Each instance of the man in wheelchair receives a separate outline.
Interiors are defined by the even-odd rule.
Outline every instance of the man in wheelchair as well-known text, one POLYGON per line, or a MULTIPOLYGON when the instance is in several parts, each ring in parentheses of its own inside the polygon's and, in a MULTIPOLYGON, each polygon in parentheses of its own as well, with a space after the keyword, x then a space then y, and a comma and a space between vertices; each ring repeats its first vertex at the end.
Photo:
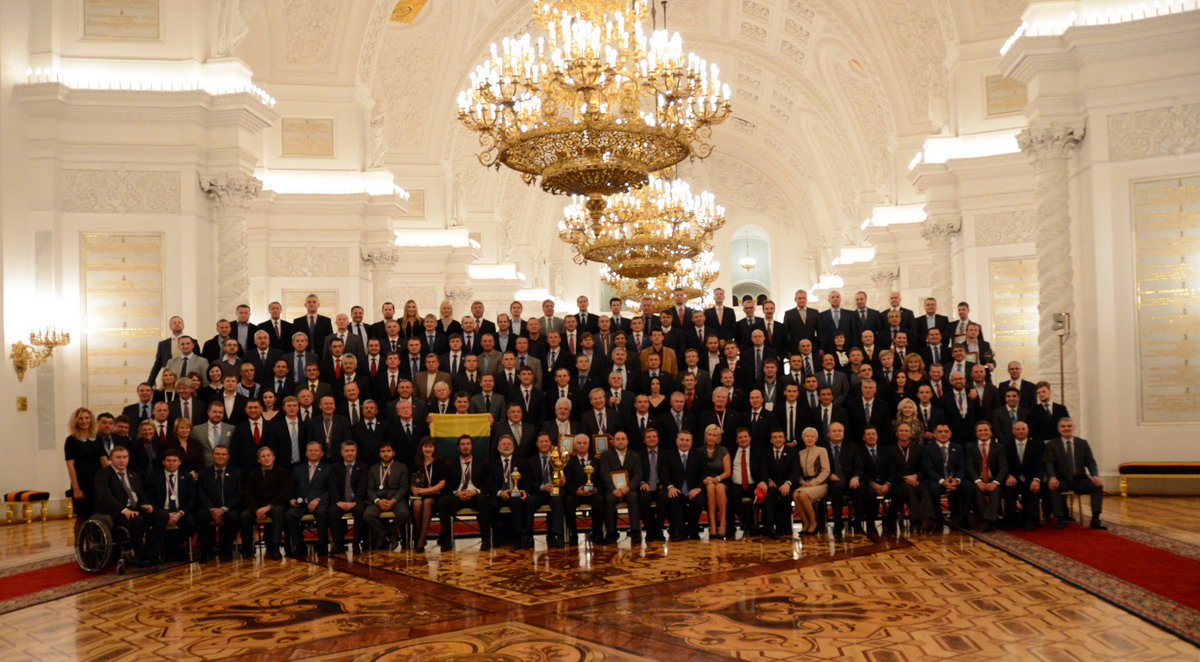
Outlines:
POLYGON ((114 528, 126 529, 134 552, 136 566, 145 567, 154 565, 162 560, 167 521, 167 511, 155 507, 144 489, 139 474, 127 470, 129 462, 129 450, 123 446, 115 446, 110 457, 110 466, 97 472, 95 481, 96 501, 95 512, 112 517, 114 528))

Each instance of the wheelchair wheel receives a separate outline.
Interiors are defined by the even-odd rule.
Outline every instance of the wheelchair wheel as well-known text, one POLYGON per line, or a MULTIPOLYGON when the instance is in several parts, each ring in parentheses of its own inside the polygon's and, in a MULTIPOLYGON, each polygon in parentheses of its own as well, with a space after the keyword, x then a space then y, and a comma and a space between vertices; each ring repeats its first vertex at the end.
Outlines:
POLYGON ((76 540, 76 557, 77 563, 81 570, 93 574, 101 572, 111 561, 114 551, 114 542, 111 529, 98 519, 89 519, 82 524, 76 540))
POLYGON ((127 563, 126 559, 122 557, 117 561, 116 570, 117 575, 123 575, 126 570, 127 563))

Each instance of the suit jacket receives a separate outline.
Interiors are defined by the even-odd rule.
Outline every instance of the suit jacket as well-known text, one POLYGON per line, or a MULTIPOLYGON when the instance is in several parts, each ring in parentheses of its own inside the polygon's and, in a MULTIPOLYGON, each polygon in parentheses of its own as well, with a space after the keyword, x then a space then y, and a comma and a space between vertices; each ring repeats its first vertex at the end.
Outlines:
MULTIPOLYGON (((330 465, 329 499, 328 503, 336 503, 344 500, 346 481, 346 466, 344 461, 339 458, 330 465)), ((366 501, 367 495, 367 487, 368 465, 357 458, 351 468, 350 485, 353 502, 358 503, 366 501)))
POLYGON ((776 418, 777 427, 784 430, 786 439, 793 440, 800 442, 803 430, 807 427, 817 427, 816 421, 811 410, 804 399, 800 399, 796 403, 795 419, 793 423, 794 429, 789 432, 788 427, 788 403, 784 401, 779 402, 775 407, 773 412, 776 418))
MULTIPOLYGON (((679 368, 678 358, 675 351, 669 347, 664 343, 659 353, 662 359, 660 369, 664 372, 674 376, 678 372, 679 368)), ((639 364, 644 368, 647 364, 647 357, 655 351, 652 346, 642 349, 639 353, 639 364)))
MULTIPOLYGON (((1020 394, 1019 406, 1027 410, 1031 410, 1036 403, 1036 387, 1032 382, 1022 379, 1018 390, 1020 394)), ((1002 407, 1004 400, 1003 394, 1012 388, 1012 380, 1007 380, 1000 383, 997 388, 1000 394, 1000 401, 1002 407)))
MULTIPOLYGON (((624 470, 628 472, 628 487, 632 490, 636 490, 643 480, 643 469, 639 455, 634 450, 626 449, 623 462, 615 448, 609 448, 599 459, 599 481, 606 493, 610 492, 615 489, 614 483, 610 472, 624 470)), ((597 477, 593 475, 593 483, 597 477)))
POLYGON ((685 351, 688 349, 695 349, 699 354, 702 360, 707 353, 706 345, 708 337, 719 337, 717 329, 714 325, 706 323, 703 328, 698 330, 695 326, 690 323, 681 328, 681 336, 685 351), (704 340, 701 340, 702 333, 704 340))
MULTIPOLYGON (((919 348, 918 352, 927 367, 935 363, 933 356, 933 347, 927 344, 922 343, 919 348)), ((938 359, 936 362, 944 366, 948 365, 954 360, 947 348, 943 346, 939 346, 938 351, 938 359)))
POLYGON ((596 410, 589 408, 589 410, 582 413, 580 419, 583 427, 583 431, 590 436, 601 434, 606 434, 611 435, 620 430, 622 425, 619 413, 611 407, 604 408, 604 429, 600 428, 597 418, 596 410))
POLYGON ((862 467, 861 481, 879 484, 891 484, 895 479, 896 472, 892 465, 894 457, 887 448, 880 445, 875 446, 876 459, 872 460, 870 449, 864 445, 860 452, 862 467))
MULTIPOLYGON (((533 354, 529 352, 524 359, 524 364, 532 369, 534 377, 534 387, 539 390, 543 388, 543 380, 544 370, 542 361, 533 354)), ((522 366, 520 357, 519 356, 515 369, 519 372, 522 366)))
MULTIPOLYGON (((520 475, 520 479, 516 483, 516 488, 526 490, 527 493, 536 490, 538 486, 534 486, 536 474, 528 471, 528 462, 532 457, 522 458, 514 453, 509 458, 509 470, 508 475, 505 474, 503 456, 497 454, 485 463, 486 472, 487 495, 498 498, 500 493, 512 489, 512 472, 517 471, 520 475)), ((540 475, 540 465, 537 470, 540 475)))
POLYGON ((754 330, 762 330, 765 339, 766 327, 763 318, 755 316, 744 317, 736 323, 737 340, 738 346, 746 347, 751 344, 751 336, 754 330))
MULTIPOLYGON (((381 368, 378 372, 372 384, 371 391, 374 397, 381 407, 388 401, 396 397, 396 393, 392 391, 390 374, 386 368, 381 368)), ((402 371, 398 371, 394 379, 398 388, 400 379, 407 378, 402 371)))
MULTIPOLYGON (((666 489, 671 483, 671 476, 669 460, 668 456, 674 455, 678 460, 678 453, 674 448, 666 449, 660 444, 656 449, 657 456, 654 472, 657 477, 657 489, 666 489)), ((649 485, 651 472, 651 466, 649 458, 649 449, 643 447, 636 450, 642 470, 642 477, 638 485, 632 487, 639 490, 642 483, 649 485)))
POLYGON ((166 363, 166 367, 174 372, 177 376, 182 377, 189 372, 197 372, 207 380, 207 373, 210 363, 204 356, 194 353, 188 357, 186 370, 183 365, 183 357, 180 356, 169 359, 166 363))
POLYGON ((547 334, 552 331, 562 331, 564 327, 562 318, 553 316, 549 317, 545 316, 542 316, 535 318, 540 322, 542 334, 547 334))
POLYGON ((225 407, 225 416, 224 420, 232 425, 236 425, 246 420, 245 407, 248 401, 247 397, 240 395, 234 395, 232 407, 227 406, 223 391, 210 401, 210 405, 213 401, 221 402, 225 407))
MULTIPOLYGON (((115 468, 110 466, 97 471, 93 485, 95 509, 96 513, 109 515, 115 519, 127 506, 128 497, 115 468)), ((153 505, 143 485, 139 473, 127 468, 127 479, 130 484, 131 490, 137 495, 137 506, 148 504, 153 505)))
MULTIPOLYGON (((296 367, 296 360, 297 356, 295 351, 290 351, 281 356, 287 363, 290 377, 298 382, 305 381, 305 376, 303 370, 297 372, 296 367)), ((310 350, 306 350, 303 355, 304 361, 304 365, 313 364, 320 366, 320 356, 310 350)))
POLYGON ((978 417, 978 409, 975 401, 966 396, 964 391, 964 397, 966 405, 966 411, 965 415, 960 412, 955 393, 952 389, 946 391, 941 401, 941 406, 946 419, 946 423, 950 426, 952 433, 952 441, 957 444, 968 443, 974 440, 974 427, 978 417))
POLYGON ((482 388, 480 380, 484 373, 477 370, 471 376, 467 372, 463 371, 454 377, 453 393, 465 392, 469 395, 473 395, 481 392, 482 388))
POLYGON ((835 369, 832 373, 832 377, 829 377, 824 370, 819 369, 816 373, 818 384, 818 388, 829 386, 833 391, 835 405, 842 406, 846 399, 850 390, 850 382, 848 377, 842 372, 835 369))
POLYGON ((309 347, 310 351, 315 351, 315 348, 325 348, 325 338, 329 335, 333 333, 333 326, 329 317, 317 313, 315 325, 310 329, 307 315, 301 316, 293 320, 293 332, 301 332, 306 334, 309 339, 309 347))
POLYGON ((270 470, 265 471, 259 466, 243 471, 245 481, 244 502, 246 509, 252 513, 265 506, 287 506, 291 498, 292 482, 290 471, 276 463, 270 470))
POLYGON ((276 361, 282 358, 284 353, 280 350, 274 347, 269 347, 267 351, 267 357, 265 361, 263 359, 259 349, 252 346, 244 355, 244 362, 248 362, 255 366, 255 381, 260 384, 264 385, 273 380, 273 368, 276 361))
MULTIPOLYGON (((331 384, 323 379, 316 382, 316 388, 313 392, 313 397, 314 408, 319 407, 320 399, 326 396, 333 396, 338 399, 331 384)), ((300 392, 307 389, 310 390, 308 380, 300 380, 297 384, 293 395, 299 396, 300 392)))
POLYGON ((176 503, 173 510, 167 506, 168 492, 167 475, 164 469, 160 468, 150 473, 145 482, 145 488, 149 503, 157 509, 161 509, 167 512, 181 511, 185 513, 189 513, 195 510, 196 498, 196 484, 190 473, 181 469, 176 473, 177 478, 176 503))
POLYGON ((794 308, 786 311, 783 323, 787 330, 787 352, 797 352, 800 340, 808 339, 813 343, 814 351, 820 348, 818 341, 820 317, 818 311, 812 308, 806 308, 803 322, 798 308, 794 308))
POLYGON ((486 405, 484 394, 481 392, 471 395, 469 413, 490 413, 494 421, 499 421, 503 419, 506 408, 506 399, 504 395, 493 391, 491 395, 491 405, 489 409, 486 405))
POLYGON ((948 443, 948 461, 943 462, 942 451, 938 443, 932 443, 924 445, 922 460, 922 481, 936 483, 946 478, 966 479, 965 459, 962 446, 954 443, 948 443))
POLYGON ((720 425, 722 430, 722 444, 732 451, 736 444, 736 429, 742 425, 742 416, 736 411, 727 407, 722 426, 715 409, 708 409, 701 413, 695 430, 693 449, 698 445, 703 446, 703 435, 708 426, 714 424, 720 425))
MULTIPOLYGON (((487 462, 479 459, 473 459, 470 465, 471 484, 482 493, 488 493, 490 486, 487 471, 487 462)), ((460 489, 463 477, 463 468, 460 457, 456 457, 447 463, 448 473, 445 491, 447 495, 460 489)))
POLYGON ((523 420, 537 425, 548 416, 552 416, 552 406, 548 407, 544 401, 543 392, 534 387, 530 387, 528 402, 525 400, 523 387, 519 386, 506 398, 507 404, 519 404, 523 412, 523 420))
MULTIPOLYGON (((631 409, 622 421, 622 426, 626 433, 628 438, 628 447, 635 451, 640 451, 645 449, 644 440, 644 433, 641 429, 639 415, 636 411, 631 409)), ((645 414, 646 429, 653 429, 657 430, 656 423, 656 417, 648 411, 645 414)))
POLYGON ((1046 470, 1045 465, 1046 443, 1040 440, 1027 439, 1023 458, 1018 452, 1016 441, 1011 438, 1002 442, 1007 461, 1009 473, 1022 483, 1028 483, 1035 479, 1041 480, 1044 476, 1046 470))
POLYGON ((1086 475, 1093 478, 1099 476, 1098 467, 1090 446, 1087 441, 1079 437, 1073 437, 1072 442, 1074 461, 1074 476, 1068 463, 1064 440, 1060 436, 1046 441, 1045 466, 1047 478, 1056 478, 1061 481, 1073 479, 1075 476, 1086 475))
POLYGON ((934 315, 934 320, 931 324, 927 315, 914 316, 915 328, 918 336, 915 340, 911 337, 909 340, 911 346, 915 342, 924 343, 927 333, 930 328, 936 328, 940 330, 942 336, 943 344, 949 347, 952 339, 949 334, 950 326, 950 322, 946 316, 940 314, 934 315))
MULTIPOLYGON (((278 416, 273 422, 260 418, 259 422, 261 426, 260 440, 257 445, 254 440, 252 426, 250 420, 244 420, 235 427, 230 442, 230 464, 240 469, 244 474, 258 467, 257 454, 258 448, 264 445, 271 447, 277 458, 277 464, 285 461, 290 455, 281 455, 281 448, 276 437, 276 422, 284 419, 278 416)), ((283 466, 291 466, 289 461, 283 466)), ((301 450, 303 454, 303 445, 301 450)))
MULTIPOLYGON (((360 420, 352 426, 351 431, 358 446, 358 457, 374 462, 378 457, 378 450, 381 443, 389 438, 390 432, 390 423, 378 415, 374 420, 374 429, 369 429, 366 420, 360 420)), ((409 458, 397 455, 400 460, 407 462, 409 458)), ((339 460, 331 458, 336 464, 339 460)))
MULTIPOLYGON (((213 337, 205 342, 200 353, 201 356, 207 359, 210 364, 217 362, 224 356, 224 343, 228 338, 222 338, 218 335, 214 335, 213 337)), ((238 357, 243 355, 244 349, 239 342, 238 357)), ((236 340, 235 336, 232 335, 228 337, 236 340)), ((189 361, 189 370, 195 370, 191 367, 189 361)))
MULTIPOLYGON (((205 422, 207 419, 207 403, 193 396, 190 403, 190 421, 195 425, 205 422)), ((169 404, 169 420, 173 422, 177 419, 182 418, 183 406, 178 398, 169 404)))
POLYGON ((967 386, 968 392, 976 392, 977 414, 979 421, 990 421, 993 411, 998 407, 1003 407, 1003 401, 999 396, 999 392, 996 387, 989 383, 984 384, 982 397, 979 396, 974 384, 970 381, 967 386))
MULTIPOLYGON (((1013 439, 1012 428, 1013 425, 1007 405, 1002 405, 993 411, 990 420, 993 432, 997 438, 1005 441, 1013 439)), ((1016 410, 1017 422, 1024 422, 1029 426, 1029 411, 1019 405, 1016 410)))
POLYGON ((866 309, 866 319, 864 323, 858 308, 854 308, 850 310, 854 318, 855 336, 847 339, 849 346, 861 346, 861 335, 863 331, 871 330, 877 339, 885 329, 887 325, 885 320, 878 310, 870 309, 866 309))
POLYGON ((706 326, 711 326, 715 331, 717 336, 722 339, 727 341, 731 340, 736 341, 737 337, 737 332, 736 311, 732 308, 728 306, 723 307, 721 322, 718 324, 715 306, 705 309, 705 322, 706 326))
POLYGON ((234 426, 225 422, 214 425, 206 421, 193 427, 191 437, 202 450, 206 467, 212 466, 213 435, 212 431, 213 427, 217 427, 217 444, 231 448, 234 426))
MULTIPOLYGON (((427 369, 413 376, 414 388, 414 396, 427 401, 433 397, 432 388, 428 385, 430 374, 427 369)), ((453 388, 453 380, 450 374, 439 369, 434 375, 433 384, 435 387, 437 383, 445 383, 451 388, 453 388)))
POLYGON ((680 431, 687 431, 692 433, 694 439, 697 434, 697 415, 685 409, 681 414, 682 425, 677 425, 673 410, 669 410, 659 415, 655 421, 655 425, 659 432, 661 448, 672 451, 676 450, 676 438, 680 431))
POLYGON ((430 353, 436 354, 440 356, 449 350, 448 337, 439 331, 434 331, 432 342, 430 342, 429 334, 423 329, 415 336, 421 341, 421 355, 424 356, 430 353))
MULTIPOLYGON (((901 313, 899 328, 904 331, 909 335, 910 343, 917 342, 916 329, 914 314, 912 310, 901 306, 898 311, 901 313)), ((887 332, 887 338, 890 338, 887 320, 888 313, 892 310, 890 306, 879 310, 881 318, 880 327, 880 332, 887 332)), ((877 342, 885 344, 883 338, 879 338, 877 334, 877 342)), ((924 334, 921 334, 920 340, 923 341, 924 334)))
POLYGON ((322 414, 318 413, 313 416, 304 430, 305 438, 301 441, 305 444, 310 441, 319 441, 325 446, 325 457, 330 458, 340 457, 341 445, 343 441, 354 438, 350 423, 345 417, 335 414, 330 419, 330 428, 327 436, 325 428, 325 419, 322 414))
POLYGON ((849 420, 848 437, 857 442, 862 440, 862 436, 866 427, 873 426, 878 430, 880 445, 890 445, 893 441, 891 423, 893 414, 890 402, 877 394, 873 401, 869 420, 866 416, 864 401, 860 396, 846 401, 846 408, 849 420))
POLYGON ((146 382, 153 384, 162 368, 167 366, 172 356, 173 349, 172 345, 175 341, 174 335, 159 341, 156 348, 155 359, 146 382))
POLYGON ((291 338, 294 332, 294 327, 292 323, 286 320, 279 319, 280 333, 276 334, 272 320, 269 318, 258 325, 258 330, 262 330, 267 332, 270 338, 270 345, 282 353, 286 353, 292 349, 291 338))
POLYGON ((196 494, 196 506, 201 510, 223 507, 229 510, 240 510, 243 504, 244 479, 241 470, 231 465, 227 465, 223 470, 209 467, 200 472, 196 494), (222 476, 221 480, 217 480, 219 472, 222 476))
MULTIPOLYGON (((996 482, 1003 486, 1008 476, 1009 470, 1006 451, 999 441, 993 439, 988 442, 989 453, 988 464, 990 482, 996 482)), ((965 456, 967 476, 967 480, 974 482, 982 479, 983 458, 978 439, 965 443, 965 456)))
POLYGON ((916 474, 919 481, 922 479, 923 449, 924 445, 914 440, 909 444, 907 458, 904 449, 897 444, 883 450, 890 455, 890 467, 893 473, 892 483, 898 485, 902 483, 905 476, 916 474))
POLYGON ((863 462, 861 446, 844 439, 840 453, 835 453, 832 444, 825 442, 821 445, 827 448, 831 473, 836 475, 843 483, 847 483, 854 477, 862 478, 863 462))
POLYGON ((1044 405, 1036 402, 1030 411, 1031 438, 1037 438, 1043 440, 1048 440, 1058 436, 1057 424, 1062 418, 1071 416, 1066 407, 1058 403, 1053 403, 1051 413, 1046 412, 1044 405))
POLYGON ((330 464, 323 462, 318 462, 311 480, 309 478, 309 462, 295 465, 292 469, 292 489, 291 498, 309 500, 318 499, 327 504, 331 481, 330 464))
POLYGON ((686 327, 690 327, 691 318, 696 309, 685 305, 683 314, 681 318, 677 305, 672 304, 669 308, 663 310, 670 312, 672 316, 672 327, 682 329, 686 327))
POLYGON ((798 451, 794 448, 784 446, 780 451, 780 458, 776 461, 774 446, 758 452, 766 456, 766 479, 774 483, 777 488, 785 483, 790 483, 793 489, 799 485, 800 469, 798 451))
MULTIPOLYGON (((551 419, 543 422, 538 430, 538 434, 549 434, 554 446, 558 446, 560 437, 559 424, 556 418, 551 419)), ((576 420, 569 419, 565 422, 568 428, 568 434, 572 437, 583 432, 583 427, 581 423, 576 420)))
MULTIPOLYGON (((492 427, 490 442, 490 447, 494 456, 500 438, 505 435, 512 436, 517 444, 513 454, 519 458, 525 458, 537 453, 536 444, 536 436, 537 427, 526 419, 521 420, 519 434, 514 434, 514 425, 505 417, 496 421, 492 427)), ((553 443, 557 444, 557 436, 552 436, 553 443)))
MULTIPOLYGON (((823 413, 823 408, 819 406, 812 410, 812 415, 815 422, 815 426, 819 433, 819 437, 820 443, 825 444, 828 440, 828 428, 825 423, 823 413)), ((847 412, 844 408, 835 404, 831 406, 828 424, 841 423, 847 428, 849 427, 849 417, 847 412)))
POLYGON ((855 330, 857 326, 857 317, 851 309, 841 308, 838 321, 835 325, 832 308, 821 312, 819 318, 819 336, 823 348, 827 351, 832 351, 834 335, 839 332, 845 334, 848 347, 855 345, 855 330))
POLYGON ((142 402, 135 402, 124 407, 121 413, 131 421, 131 430, 136 430, 138 424, 143 420, 149 419, 154 404, 153 400, 147 404, 147 413, 143 417, 141 412, 142 402))
MULTIPOLYGON (((420 440, 429 435, 429 428, 425 420, 425 416, 414 413, 411 423, 411 434, 406 432, 404 423, 399 419, 394 419, 389 422, 387 431, 388 439, 392 444, 396 457, 408 464, 412 463, 420 440)), ((374 462, 378 457, 371 457, 369 461, 374 462)))
POLYGON ((385 471, 382 462, 373 464, 367 472, 366 479, 366 499, 369 504, 381 499, 391 499, 402 501, 409 495, 409 469, 402 461, 393 461, 385 471))

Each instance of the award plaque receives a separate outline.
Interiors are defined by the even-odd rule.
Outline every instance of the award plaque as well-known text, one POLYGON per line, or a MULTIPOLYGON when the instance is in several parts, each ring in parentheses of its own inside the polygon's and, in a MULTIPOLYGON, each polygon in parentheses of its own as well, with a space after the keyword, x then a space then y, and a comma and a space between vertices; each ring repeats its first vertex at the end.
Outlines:
POLYGON ((592 437, 593 442, 592 453, 595 456, 599 456, 609 449, 609 435, 605 434, 597 434, 592 437))
POLYGON ((620 490, 625 490, 629 488, 629 472, 626 470, 618 470, 609 472, 610 478, 615 489, 620 490))
POLYGON ((563 455, 570 456, 574 451, 573 444, 574 446, 574 437, 570 435, 562 435, 559 439, 559 447, 560 451, 563 455))
POLYGON ((965 355, 965 361, 971 363, 979 363, 979 352, 967 352, 965 355))

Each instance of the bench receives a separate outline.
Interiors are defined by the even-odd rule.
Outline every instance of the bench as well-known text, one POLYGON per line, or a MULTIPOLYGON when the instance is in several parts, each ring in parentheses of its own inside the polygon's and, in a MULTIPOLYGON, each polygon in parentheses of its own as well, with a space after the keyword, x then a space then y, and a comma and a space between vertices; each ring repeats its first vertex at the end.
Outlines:
POLYGON ((1122 497, 1128 496, 1128 482, 1130 478, 1147 479, 1187 479, 1200 480, 1200 462, 1146 462, 1142 463, 1123 463, 1119 465, 1120 491, 1122 497))
POLYGON ((34 507, 40 506, 40 518, 42 522, 47 521, 47 510, 50 496, 48 492, 22 490, 8 493, 5 496, 6 522, 12 524, 15 520, 15 508, 22 508, 25 523, 32 523, 34 507))

